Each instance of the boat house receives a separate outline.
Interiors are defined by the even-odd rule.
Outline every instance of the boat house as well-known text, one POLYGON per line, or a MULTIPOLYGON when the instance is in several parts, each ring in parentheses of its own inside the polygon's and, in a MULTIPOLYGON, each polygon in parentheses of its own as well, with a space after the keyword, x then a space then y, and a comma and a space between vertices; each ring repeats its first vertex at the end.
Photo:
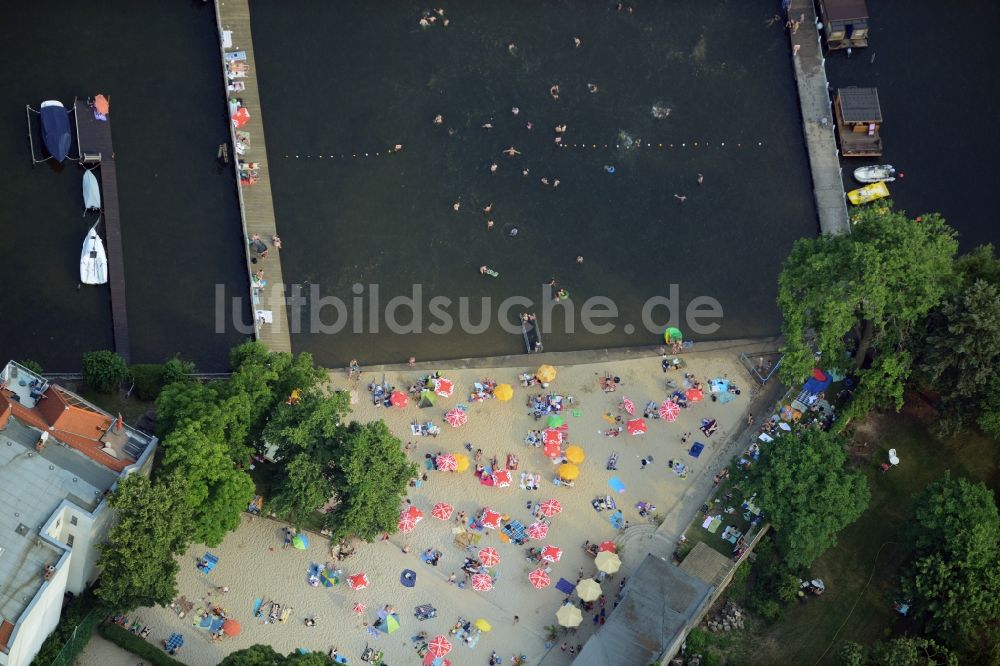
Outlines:
POLYGON ((834 99, 834 111, 840 143, 841 155, 848 157, 876 157, 882 155, 883 149, 880 133, 882 118, 878 96, 877 88, 863 88, 852 87, 838 89, 834 99))
POLYGON ((819 0, 820 15, 828 49, 833 50, 852 48, 867 47, 869 30, 868 17, 868 12, 865 0, 819 0))

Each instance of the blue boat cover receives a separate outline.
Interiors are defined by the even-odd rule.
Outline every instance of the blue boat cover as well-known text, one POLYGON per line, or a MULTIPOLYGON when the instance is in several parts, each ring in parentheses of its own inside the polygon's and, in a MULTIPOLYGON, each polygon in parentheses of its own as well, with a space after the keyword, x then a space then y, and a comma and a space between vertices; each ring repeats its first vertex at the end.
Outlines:
POLYGON ((68 154, 71 143, 71 137, 68 113, 64 106, 43 106, 40 111, 43 143, 51 156, 59 162, 64 161, 68 154))

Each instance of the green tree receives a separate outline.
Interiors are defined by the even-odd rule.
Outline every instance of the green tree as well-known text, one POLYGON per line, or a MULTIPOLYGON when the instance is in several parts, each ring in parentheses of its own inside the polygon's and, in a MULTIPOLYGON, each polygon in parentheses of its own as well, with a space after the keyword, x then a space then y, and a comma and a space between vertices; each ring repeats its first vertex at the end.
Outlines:
POLYGON ((930 638, 905 636, 882 642, 876 642, 868 649, 854 642, 845 642, 838 652, 838 661, 843 666, 957 666, 959 661, 956 655, 930 638))
POLYGON ((174 357, 165 362, 162 367, 162 375, 161 380, 164 386, 177 382, 187 382, 194 381, 194 376, 197 372, 197 367, 193 362, 185 361, 178 357, 174 357))
POLYGON ((191 525, 190 510, 184 500, 184 481, 176 475, 153 483, 140 473, 121 480, 107 502, 115 510, 116 521, 109 533, 109 542, 97 546, 100 553, 99 565, 104 569, 95 595, 113 610, 126 612, 142 606, 165 605, 175 597, 177 592, 175 578, 179 565, 174 556, 185 550, 191 525))
POLYGON ((783 315, 783 330, 786 340, 781 368, 782 380, 793 385, 806 377, 816 362, 814 347, 820 354, 819 365, 849 370, 859 377, 853 401, 841 423, 883 402, 900 409, 905 385, 911 371, 915 333, 929 311, 941 301, 952 285, 953 261, 957 248, 954 231, 937 215, 925 215, 920 222, 907 218, 904 213, 881 206, 864 208, 857 213, 853 233, 800 239, 795 243, 779 277, 779 307, 783 315))
POLYGON ((334 539, 351 535, 370 541, 381 533, 396 532, 401 498, 406 495, 407 482, 418 474, 416 465, 408 461, 398 439, 392 435, 384 422, 361 423, 353 422, 338 433, 338 455, 332 462, 332 479, 339 503, 326 517, 334 539))
POLYGON ((283 480, 277 493, 269 502, 269 508, 278 515, 286 519, 297 527, 301 526, 305 518, 323 506, 332 494, 330 481, 325 477, 322 466, 312 460, 305 454, 299 454, 284 466, 283 480))
POLYGON ((36 374, 43 374, 43 369, 41 365, 37 362, 31 359, 25 359, 18 362, 19 364, 30 371, 36 374))
POLYGON ((349 395, 345 392, 339 391, 327 396, 315 390, 303 394, 299 402, 293 405, 281 403, 273 411, 264 431, 264 439, 269 443, 277 446, 281 456, 292 457, 300 453, 306 453, 316 462, 323 465, 337 454, 337 434, 342 427, 342 420, 349 411, 349 395))
POLYGON ((93 389, 102 393, 115 393, 129 375, 128 367, 125 361, 120 355, 108 350, 86 352, 83 356, 83 373, 85 382, 93 389))
POLYGON ((779 438, 762 450, 759 461, 749 470, 749 486, 758 496, 758 502, 767 514, 776 532, 775 539, 788 565, 793 568, 807 567, 836 542, 836 533, 859 518, 871 498, 866 478, 861 474, 845 470, 847 457, 843 440, 837 435, 814 429, 806 429, 779 438))
POLYGON ((904 580, 904 591, 912 597, 915 611, 927 627, 954 644, 969 639, 989 622, 1000 616, 1000 549, 1000 516, 992 492, 981 483, 974 484, 964 479, 954 479, 946 472, 943 478, 930 484, 914 498, 914 513, 912 531, 915 559, 909 574, 904 580))
POLYGON ((231 653, 220 662, 220 666, 327 666, 330 662, 326 655, 319 652, 313 652, 306 654, 294 652, 285 657, 278 653, 269 645, 256 644, 248 648, 231 653))

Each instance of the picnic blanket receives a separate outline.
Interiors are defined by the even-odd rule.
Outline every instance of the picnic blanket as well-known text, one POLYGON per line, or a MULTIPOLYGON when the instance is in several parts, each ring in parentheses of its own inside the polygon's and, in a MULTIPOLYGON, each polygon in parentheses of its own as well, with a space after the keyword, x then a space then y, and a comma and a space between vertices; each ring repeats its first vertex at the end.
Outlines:
POLYGON ((722 516, 715 516, 711 518, 710 523, 706 529, 711 533, 717 533, 722 523, 722 516))
POLYGON ((624 520, 622 512, 619 510, 613 513, 609 516, 609 520, 612 526, 616 529, 622 529, 624 525, 624 520))
POLYGON ((219 560, 217 556, 209 552, 206 552, 202 559, 207 564, 202 570, 203 573, 207 575, 213 570, 218 563, 219 560))
POLYGON ((704 449, 704 444, 699 442, 695 442, 689 450, 689 454, 691 457, 698 458, 704 449))
POLYGON ((609 479, 608 484, 610 488, 611 488, 620 494, 625 492, 625 485, 618 477, 614 476, 609 479))
POLYGON ((565 594, 572 594, 575 589, 575 585, 569 581, 561 577, 558 582, 555 584, 555 588, 561 592, 565 594))
POLYGON ((525 526, 520 521, 512 520, 512 521, 503 526, 501 532, 511 540, 519 545, 527 541, 527 537, 525 533, 525 526))

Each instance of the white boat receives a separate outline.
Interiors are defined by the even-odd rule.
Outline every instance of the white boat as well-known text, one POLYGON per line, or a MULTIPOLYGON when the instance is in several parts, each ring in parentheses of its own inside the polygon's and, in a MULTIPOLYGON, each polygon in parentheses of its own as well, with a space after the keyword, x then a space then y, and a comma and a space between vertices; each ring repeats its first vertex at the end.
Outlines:
POLYGON ((97 231, 97 223, 89 230, 83 244, 80 265, 80 279, 83 284, 93 285, 104 284, 108 282, 107 271, 107 259, 104 245, 97 231))
POLYGON ((896 174, 895 168, 891 165, 872 165, 858 168, 854 170, 854 178, 859 182, 863 183, 886 182, 891 182, 895 180, 896 174))
POLYGON ((85 208, 85 212, 92 210, 101 210, 101 198, 99 185, 97 179, 91 170, 85 170, 83 175, 82 188, 85 208))

